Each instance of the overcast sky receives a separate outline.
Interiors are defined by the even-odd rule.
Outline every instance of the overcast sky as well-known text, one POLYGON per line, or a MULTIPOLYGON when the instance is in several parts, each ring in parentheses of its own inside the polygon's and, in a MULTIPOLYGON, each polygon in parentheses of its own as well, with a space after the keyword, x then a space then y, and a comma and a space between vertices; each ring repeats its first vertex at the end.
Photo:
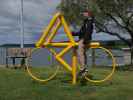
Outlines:
MULTIPOLYGON (((23 0, 24 2, 24 19, 25 39, 25 43, 30 43, 36 41, 40 35, 40 32, 41 34, 43 28, 46 27, 46 26, 52 17, 52 15, 56 12, 56 8, 57 6, 60 2, 60 0, 23 0)), ((20 0, 0 0, 0 44, 7 43, 20 43, 20 10, 21 4, 20 0)))

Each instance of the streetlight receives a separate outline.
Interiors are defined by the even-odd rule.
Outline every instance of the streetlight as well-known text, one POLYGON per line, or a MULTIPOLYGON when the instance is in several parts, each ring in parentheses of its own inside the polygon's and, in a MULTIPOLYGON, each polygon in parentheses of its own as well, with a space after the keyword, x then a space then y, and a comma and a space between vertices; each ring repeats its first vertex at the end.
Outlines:
POLYGON ((19 3, 21 3, 20 16, 20 27, 21 25, 20 29, 21 37, 21 42, 20 47, 23 48, 24 48, 24 28, 23 15, 23 0, 21 0, 21 2, 19 3))

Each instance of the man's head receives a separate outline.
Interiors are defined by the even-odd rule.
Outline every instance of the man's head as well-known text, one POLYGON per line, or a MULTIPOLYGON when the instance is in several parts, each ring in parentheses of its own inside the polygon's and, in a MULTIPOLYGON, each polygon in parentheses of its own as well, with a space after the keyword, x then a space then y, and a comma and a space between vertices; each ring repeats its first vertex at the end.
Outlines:
POLYGON ((93 15, 92 11, 88 10, 87 10, 82 13, 84 17, 92 17, 93 15))

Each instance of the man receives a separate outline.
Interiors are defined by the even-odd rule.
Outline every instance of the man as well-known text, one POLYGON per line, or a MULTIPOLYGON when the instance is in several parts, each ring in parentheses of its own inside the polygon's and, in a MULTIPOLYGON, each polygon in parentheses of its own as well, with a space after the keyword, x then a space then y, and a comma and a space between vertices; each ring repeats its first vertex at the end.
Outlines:
POLYGON ((81 67, 79 68, 81 68, 78 74, 80 76, 85 76, 88 71, 87 68, 87 57, 86 52, 89 47, 88 47, 90 42, 92 38, 93 29, 94 17, 91 11, 84 11, 82 14, 85 19, 84 18, 83 25, 81 27, 80 31, 76 33, 73 32, 72 34, 75 36, 77 34, 79 37, 79 45, 78 50, 79 62, 81 67))

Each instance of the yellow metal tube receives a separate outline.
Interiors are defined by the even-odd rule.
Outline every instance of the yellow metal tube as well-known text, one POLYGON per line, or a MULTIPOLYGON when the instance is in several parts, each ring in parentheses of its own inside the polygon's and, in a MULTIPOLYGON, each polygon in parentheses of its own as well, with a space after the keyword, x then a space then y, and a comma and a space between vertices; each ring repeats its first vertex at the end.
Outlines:
POLYGON ((67 70, 72 71, 72 69, 70 65, 64 61, 61 57, 57 56, 57 54, 53 49, 49 48, 47 48, 54 56, 58 62, 59 61, 67 70))
MULTIPOLYGON (((94 48, 98 48, 100 45, 100 43, 98 42, 90 42, 92 43, 88 44, 88 47, 94 48)), ((78 46, 80 44, 77 42, 76 41, 75 46, 78 46)))
MULTIPOLYGON (((53 74, 46 79, 41 79, 41 78, 37 76, 32 73, 31 68, 28 67, 31 67, 27 65, 28 63, 29 58, 27 58, 26 61, 26 66, 27 72, 29 75, 30 76, 35 80, 39 82, 43 82, 44 83, 51 80, 56 76, 58 71, 59 71, 59 66, 57 66, 56 70, 52 70, 55 72, 53 74)), ((37 49, 38 51, 38 48, 34 48, 32 51, 32 53, 36 51, 37 49)))
POLYGON ((36 43, 36 47, 39 47, 44 43, 45 39, 47 36, 52 27, 59 16, 61 16, 61 13, 56 13, 50 22, 50 23, 46 29, 46 30, 43 31, 43 35, 41 37, 36 43))
POLYGON ((64 27, 64 29, 68 37, 72 43, 75 43, 74 39, 67 24, 63 16, 61 16, 61 21, 64 27))
POLYGON ((68 53, 68 49, 69 51, 72 47, 72 45, 70 45, 64 49, 58 54, 56 55, 60 57, 63 56, 67 51, 68 53))
POLYGON ((73 49, 72 64, 72 84, 76 85, 74 84, 76 84, 77 75, 76 77, 77 65, 77 55, 76 48, 73 49))
POLYGON ((92 42, 88 45, 92 48, 96 48, 100 47, 100 43, 98 42, 92 42))
POLYGON ((46 44, 47 43, 43 44, 43 46, 50 47, 62 47, 67 46, 72 44, 70 43, 48 43, 46 44))
POLYGON ((59 21, 56 26, 51 33, 46 42, 47 43, 51 42, 52 38, 53 39, 61 25, 61 22, 59 21))
POLYGON ((51 48, 46 48, 55 56, 58 54, 55 52, 56 51, 51 48))
MULTIPOLYGON (((69 42, 58 42, 54 43, 56 42, 52 42, 50 43, 44 43, 43 46, 47 46, 56 47, 62 47, 70 45, 73 45, 73 43, 69 42)), ((92 43, 88 44, 88 47, 94 48, 98 48, 100 45, 100 43, 98 42, 90 42, 92 43)), ((75 42, 75 46, 78 46, 79 43, 77 42, 75 42)))
POLYGON ((67 70, 72 71, 72 70, 71 66, 67 63, 61 58, 57 56, 56 57, 56 58, 67 70))
POLYGON ((99 80, 95 80, 89 79, 86 75, 85 79, 91 82, 96 83, 101 83, 110 79, 114 73, 116 68, 116 61, 112 53, 107 49, 103 47, 98 47, 108 53, 109 55, 112 59, 112 71, 103 79, 99 80))
POLYGON ((72 71, 72 69, 70 65, 66 63, 63 59, 58 56, 57 55, 57 54, 53 49, 49 48, 47 48, 54 56, 58 62, 59 61, 67 70, 72 71))

